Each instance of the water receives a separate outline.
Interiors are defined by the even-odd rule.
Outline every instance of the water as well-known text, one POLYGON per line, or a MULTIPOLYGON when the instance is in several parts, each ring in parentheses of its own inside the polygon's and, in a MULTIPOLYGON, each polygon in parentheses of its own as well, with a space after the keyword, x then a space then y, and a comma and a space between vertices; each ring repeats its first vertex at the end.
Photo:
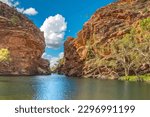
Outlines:
POLYGON ((118 100, 125 99, 150 99, 150 84, 148 83, 129 82, 123 81, 103 80, 91 79, 71 78, 66 77, 61 75, 54 74, 52 75, 46 76, 42 76, 22 77, 0 77, 0 99, 7 99, 16 100, 14 99, 23 100, 71 100, 69 99, 77 100, 84 99, 84 100, 91 99, 89 100, 104 99, 120 99, 118 100))

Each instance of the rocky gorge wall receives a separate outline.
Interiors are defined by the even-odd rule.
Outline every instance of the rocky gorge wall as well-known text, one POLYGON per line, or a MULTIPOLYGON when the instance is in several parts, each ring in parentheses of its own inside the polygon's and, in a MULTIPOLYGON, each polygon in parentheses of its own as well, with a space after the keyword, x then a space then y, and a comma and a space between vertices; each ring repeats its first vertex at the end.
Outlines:
POLYGON ((0 3, 0 50, 4 49, 8 51, 9 55, 6 57, 9 59, 1 59, 0 64, 0 75, 32 75, 45 74, 49 74, 49 62, 41 57, 44 52, 45 46, 44 36, 42 32, 29 20, 23 15, 21 13, 17 12, 15 8, 12 8, 5 4, 1 2, 0 3))
MULTIPOLYGON (((117 41, 122 38, 128 33, 130 32, 133 25, 138 23, 141 20, 150 17, 150 1, 148 0, 119 0, 119 1, 97 10, 91 18, 84 24, 83 28, 78 34, 77 38, 68 37, 64 45, 65 46, 64 53, 64 64, 59 67, 58 70, 59 73, 63 73, 69 76, 87 77, 98 78, 106 79, 108 78, 113 79, 118 78, 118 75, 126 75, 120 71, 124 70, 122 69, 124 68, 117 68, 113 70, 107 66, 99 62, 104 58, 108 59, 113 56, 110 47, 111 43, 117 41)), ((145 33, 149 34, 150 32, 148 31, 145 33)), ((150 71, 148 70, 147 70, 148 74, 150 71)))

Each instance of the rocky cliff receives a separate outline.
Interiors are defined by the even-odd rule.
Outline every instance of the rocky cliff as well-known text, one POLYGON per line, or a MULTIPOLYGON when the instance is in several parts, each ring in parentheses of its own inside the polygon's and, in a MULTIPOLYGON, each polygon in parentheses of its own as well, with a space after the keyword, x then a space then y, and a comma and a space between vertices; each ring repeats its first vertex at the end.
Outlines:
MULTIPOLYGON (((133 68, 134 70, 136 65, 131 64, 133 69, 129 69, 130 65, 128 65, 133 57, 122 54, 127 52, 132 49, 132 47, 119 55, 119 49, 117 50, 118 54, 118 58, 113 56, 115 54, 112 50, 112 45, 114 46, 116 41, 118 42, 127 36, 131 34, 133 27, 135 30, 135 34, 132 35, 133 38, 136 38, 136 41, 143 39, 143 34, 149 36, 150 30, 139 31, 143 21, 147 27, 150 28, 150 22, 147 21, 150 16, 150 0, 120 0, 107 6, 97 10, 94 14, 84 25, 82 30, 78 34, 77 38, 68 37, 64 45, 65 47, 65 52, 64 57, 65 63, 57 70, 60 72, 65 74, 69 76, 78 76, 107 79, 108 78, 113 79, 117 78, 122 75, 127 75, 123 71, 127 69, 130 74, 134 74, 133 68), (126 64, 125 65, 121 64, 121 60, 117 61, 123 55, 125 56, 123 60, 126 64), (128 67, 121 67, 126 66, 128 67), (145 22, 149 22, 147 23, 147 24, 145 22), (112 65, 115 64, 115 66, 112 65)), ((136 72, 139 73, 148 73, 150 72, 149 68, 149 64, 140 64, 136 72)), ((116 48, 120 48, 117 45, 116 48)), ((130 39, 129 37, 126 41, 130 39)), ((134 54, 129 54, 132 55, 134 54)))
POLYGON ((44 37, 42 32, 27 18, 22 14, 18 12, 17 12, 15 8, 12 8, 5 4, 1 2, 0 3, 0 53, 1 51, 0 60, 0 75, 29 75, 48 74, 49 72, 49 63, 48 61, 41 58, 42 55, 44 51, 45 45, 44 37))

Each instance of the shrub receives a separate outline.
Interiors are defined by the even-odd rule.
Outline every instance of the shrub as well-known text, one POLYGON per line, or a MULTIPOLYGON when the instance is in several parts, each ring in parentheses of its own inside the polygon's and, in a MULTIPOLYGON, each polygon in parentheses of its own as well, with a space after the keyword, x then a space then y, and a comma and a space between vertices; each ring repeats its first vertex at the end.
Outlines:
POLYGON ((141 0, 141 2, 145 2, 149 0, 141 0))
POLYGON ((150 17, 145 19, 144 19, 140 21, 140 25, 143 30, 145 30, 150 31, 150 17))
POLYGON ((4 14, 3 13, 3 11, 0 7, 0 15, 4 14))
POLYGON ((148 8, 146 8, 142 11, 145 13, 147 13, 149 11, 148 8))
POLYGON ((14 15, 13 15, 10 20, 12 21, 10 22, 14 25, 18 24, 20 21, 19 17, 14 15))
POLYGON ((8 49, 3 48, 1 49, 0 50, 0 62, 6 61, 10 61, 10 53, 8 49))

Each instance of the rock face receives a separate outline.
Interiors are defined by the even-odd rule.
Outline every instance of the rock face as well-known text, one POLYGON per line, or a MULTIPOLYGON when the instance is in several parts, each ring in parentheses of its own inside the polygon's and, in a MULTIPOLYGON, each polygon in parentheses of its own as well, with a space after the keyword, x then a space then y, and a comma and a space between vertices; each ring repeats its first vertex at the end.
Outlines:
POLYGON ((48 61, 41 58, 45 48, 45 43, 43 33, 29 20, 23 15, 22 14, 17 12, 16 10, 1 2, 0 3, 0 49, 6 49, 8 50, 10 55, 9 54, 10 60, 8 61, 0 61, 0 75, 32 75, 45 74, 49 74, 49 63, 48 61))
POLYGON ((101 78, 107 78, 111 76, 111 79, 117 78, 117 74, 111 70, 108 69, 104 66, 99 68, 95 66, 95 68, 93 67, 92 58, 95 58, 97 56, 102 58, 110 55, 110 51, 108 51, 102 52, 101 49, 107 49, 112 41, 117 40, 130 31, 132 24, 133 24, 138 21, 145 18, 150 17, 150 1, 148 0, 119 0, 119 1, 97 10, 93 16, 91 17, 89 21, 84 24, 83 28, 78 34, 77 38, 73 39, 75 38, 70 37, 68 38, 64 45, 65 47, 65 55, 64 53, 65 64, 61 66, 58 70, 60 72, 65 74, 69 76, 85 76, 92 77, 101 74, 101 78), (92 76, 88 76, 88 73, 92 74, 92 76), (93 55, 97 55, 95 56, 93 57, 93 55), (97 69, 98 68, 98 70, 94 70, 97 69))

